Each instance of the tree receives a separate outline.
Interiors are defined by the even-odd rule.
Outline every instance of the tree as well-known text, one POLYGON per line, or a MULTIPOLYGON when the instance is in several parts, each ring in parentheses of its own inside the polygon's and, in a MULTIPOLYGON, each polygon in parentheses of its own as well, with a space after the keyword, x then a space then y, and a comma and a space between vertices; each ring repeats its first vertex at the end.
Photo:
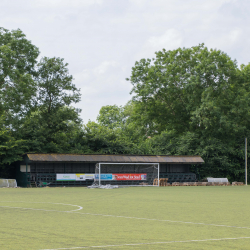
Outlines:
MULTIPOLYGON (((103 130, 107 131, 107 135, 111 133, 120 138, 120 142, 121 140, 125 144, 123 153, 140 153, 144 152, 144 149, 142 150, 137 147, 137 145, 140 145, 142 141, 147 137, 141 134, 141 127, 137 127, 139 126, 130 118, 134 111, 134 104, 131 100, 124 106, 119 107, 116 105, 110 105, 104 106, 100 109, 98 117, 97 116, 98 126, 103 129, 97 130, 95 131, 102 131, 104 136, 103 130), (129 151, 126 145, 130 145, 129 151)), ((88 125, 92 124, 96 123, 89 123, 88 125)), ((121 154, 122 152, 120 149, 119 151, 121 154)), ((91 131, 90 129, 86 131, 91 131)), ((112 151, 116 152, 115 150, 112 151)))
POLYGON ((37 78, 38 86, 38 105, 40 109, 44 111, 47 115, 64 106, 68 106, 73 103, 76 103, 80 101, 80 92, 72 82, 73 78, 69 73, 67 68, 68 64, 63 62, 65 59, 57 58, 53 58, 43 57, 39 63, 37 72, 38 76, 37 78))
POLYGON ((108 106, 104 106, 100 109, 99 114, 97 117, 97 121, 103 126, 105 126, 112 129, 123 126, 125 122, 125 117, 123 111, 124 111, 122 106, 112 105, 106 105, 108 106))
POLYGON ((21 160, 21 154, 23 154, 26 148, 25 148, 24 144, 24 140, 17 140, 13 135, 12 131, 8 128, 5 125, 5 118, 2 114, 0 117, 0 173, 1 177, 5 177, 8 178, 10 173, 6 170, 6 166, 8 166, 13 162, 20 160, 21 160))
POLYGON ((208 50, 203 44, 195 47, 179 49, 171 51, 162 50, 156 53, 156 58, 151 60, 149 59, 143 59, 135 63, 135 67, 132 68, 132 74, 129 80, 133 85, 132 93, 135 93, 134 99, 136 106, 136 113, 140 113, 139 120, 143 120, 144 126, 149 128, 149 133, 153 134, 168 129, 174 129, 180 132, 196 129, 199 124, 194 124, 192 118, 194 114, 208 95, 210 99, 218 98, 222 95, 226 96, 228 90, 234 82, 237 77, 237 67, 236 62, 232 61, 227 55, 219 50, 208 50))
POLYGON ((8 166, 13 162, 21 159, 20 155, 24 153, 27 149, 25 146, 25 141, 20 138, 16 138, 16 132, 22 121, 31 111, 34 106, 36 93, 36 82, 34 81, 36 60, 39 54, 39 51, 37 47, 33 45, 19 29, 10 31, 0 27, 0 167, 2 174, 8 177, 8 166))
POLYGON ((24 116, 30 109, 33 105, 36 89, 36 84, 33 78, 35 71, 34 69, 39 52, 38 48, 31 43, 22 32, 20 29, 10 31, 0 27, 0 114, 5 114, 6 118, 12 119, 17 116, 20 118, 24 116))
POLYGON ((250 115, 249 110, 250 98, 250 66, 242 65, 240 70, 236 62, 223 52, 219 50, 208 50, 203 44, 195 47, 179 49, 171 51, 164 50, 157 52, 155 59, 143 59, 136 63, 129 80, 133 83, 134 107, 131 119, 142 128, 142 133, 150 136, 153 138, 144 140, 141 145, 145 149, 154 154, 191 155, 201 155, 205 161, 205 165, 201 169, 202 176, 211 175, 215 177, 227 176, 231 180, 239 180, 243 178, 244 166, 244 137, 250 136, 250 115))
POLYGON ((80 110, 70 106, 74 103, 80 102, 80 92, 73 83, 73 77, 69 74, 67 65, 62 58, 53 58, 43 57, 38 64, 37 59, 39 52, 38 48, 31 43, 19 29, 10 31, 6 29, 0 28, 0 134, 0 168, 9 170, 7 166, 13 162, 21 159, 20 155, 26 152, 81 152, 84 147, 81 143, 83 132, 79 115, 80 110))
POLYGON ((37 89, 38 91, 37 96, 36 111, 31 113, 31 115, 26 117, 26 119, 23 125, 18 132, 20 138, 24 138, 27 140, 29 151, 42 152, 67 152, 72 151, 71 147, 73 143, 73 139, 72 135, 81 131, 80 126, 81 120, 79 117, 80 110, 74 108, 70 106, 73 103, 80 101, 80 93, 79 91, 72 82, 73 78, 68 72, 67 63, 65 64, 61 58, 51 58, 43 57, 37 67, 37 89))
POLYGON ((79 144, 79 140, 83 135, 81 125, 81 121, 79 117, 78 113, 73 107, 69 107, 65 106, 57 110, 53 118, 53 126, 49 128, 43 114, 40 111, 32 112, 30 116, 26 117, 25 121, 15 134, 17 138, 21 138, 26 141, 24 142, 28 152, 59 153, 80 152, 82 147, 79 144))
POLYGON ((122 129, 116 129, 110 128, 94 122, 89 121, 84 127, 83 132, 84 132, 82 145, 87 145, 87 148, 85 148, 85 153, 92 153, 113 154, 125 154, 130 153, 133 146, 129 141, 127 141, 122 132, 122 129))

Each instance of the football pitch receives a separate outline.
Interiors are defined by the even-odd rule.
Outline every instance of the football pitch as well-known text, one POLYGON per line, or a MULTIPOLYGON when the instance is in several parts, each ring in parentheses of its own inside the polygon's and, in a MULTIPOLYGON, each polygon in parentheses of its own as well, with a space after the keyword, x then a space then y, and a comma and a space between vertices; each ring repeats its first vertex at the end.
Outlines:
POLYGON ((250 186, 215 186, 207 187, 133 187, 114 189, 60 188, 24 188, 12 189, 4 188, 0 189, 0 250, 9 249, 14 250, 32 249, 36 250, 55 249, 125 249, 129 250, 136 249, 250 249, 250 186))

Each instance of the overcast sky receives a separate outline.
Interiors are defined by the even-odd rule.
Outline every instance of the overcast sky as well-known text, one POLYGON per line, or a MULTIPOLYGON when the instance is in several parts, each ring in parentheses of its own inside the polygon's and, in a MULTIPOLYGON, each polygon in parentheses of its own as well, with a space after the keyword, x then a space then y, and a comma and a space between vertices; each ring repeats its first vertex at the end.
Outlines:
POLYGON ((41 56, 56 57, 64 58, 69 65, 69 72, 73 75, 76 86, 81 89, 82 101, 75 106, 82 109, 81 116, 85 124, 88 120, 95 120, 101 107, 105 105, 124 105, 131 97, 130 92, 132 85, 124 79, 131 75, 131 69, 137 60, 154 57, 154 52, 164 49, 171 50, 180 47, 189 47, 204 43, 207 47, 220 49, 228 54, 232 59, 236 59, 239 65, 250 62, 249 48, 250 42, 250 0, 244 0, 0 0, 0 26, 10 30, 20 28, 26 35, 29 40, 40 49, 41 56))

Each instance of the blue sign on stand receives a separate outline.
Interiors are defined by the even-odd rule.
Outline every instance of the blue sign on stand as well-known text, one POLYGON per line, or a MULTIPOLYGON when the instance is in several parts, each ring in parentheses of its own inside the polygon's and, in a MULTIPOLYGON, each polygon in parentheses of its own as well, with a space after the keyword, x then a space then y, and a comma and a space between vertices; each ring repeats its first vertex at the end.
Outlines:
MULTIPOLYGON (((101 174, 101 180, 112 180, 112 174, 101 174)), ((95 180, 99 180, 99 174, 95 174, 95 180)))

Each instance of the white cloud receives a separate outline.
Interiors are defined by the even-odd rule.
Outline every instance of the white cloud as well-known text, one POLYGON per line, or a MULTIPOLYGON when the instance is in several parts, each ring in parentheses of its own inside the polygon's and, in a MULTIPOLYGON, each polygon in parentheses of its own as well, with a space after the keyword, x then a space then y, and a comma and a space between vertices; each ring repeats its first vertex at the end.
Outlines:
POLYGON ((232 30, 228 35, 229 40, 231 44, 233 44, 238 41, 239 41, 240 37, 242 33, 242 30, 238 29, 234 29, 236 30, 232 30))
POLYGON ((154 51, 159 50, 160 50, 163 48, 167 49, 165 50, 170 50, 175 49, 180 46, 181 46, 182 42, 182 38, 181 33, 174 29, 169 29, 161 36, 156 36, 150 37, 146 43, 145 47, 147 47, 154 50, 154 51))
POLYGON ((103 3, 103 0, 35 0, 30 2, 33 6, 39 8, 43 7, 48 8, 59 8, 57 7, 63 8, 67 7, 68 8, 75 8, 84 7, 92 5, 99 4, 99 5, 103 3))
POLYGON ((170 29, 166 31, 162 34, 163 35, 149 37, 149 39, 145 42, 140 51, 136 56, 137 59, 141 58, 145 58, 154 57, 154 53, 163 49, 164 48, 167 50, 171 50, 176 49, 181 46, 182 46, 182 43, 183 39, 181 33, 175 29, 170 29))
POLYGON ((103 62, 97 67, 93 70, 94 73, 98 75, 99 74, 104 74, 108 70, 112 68, 114 69, 112 70, 116 70, 113 68, 116 68, 118 65, 118 63, 114 61, 105 61, 103 62))
POLYGON ((171 50, 180 47, 191 47, 203 42, 209 47, 220 49, 239 61, 239 63, 249 63, 250 25, 250 0, 129 0, 4 0, 0 0, 0 22, 3 27, 9 29, 15 29, 20 28, 35 45, 39 47, 42 56, 55 56, 65 58, 65 62, 69 62, 69 71, 74 77, 76 86, 82 89, 82 101, 77 105, 83 109, 82 116, 84 120, 95 119, 101 106, 115 104, 120 105, 124 104, 131 98, 129 94, 132 85, 123 79, 130 76, 131 69, 137 59, 155 57, 154 52, 164 49, 171 50))

